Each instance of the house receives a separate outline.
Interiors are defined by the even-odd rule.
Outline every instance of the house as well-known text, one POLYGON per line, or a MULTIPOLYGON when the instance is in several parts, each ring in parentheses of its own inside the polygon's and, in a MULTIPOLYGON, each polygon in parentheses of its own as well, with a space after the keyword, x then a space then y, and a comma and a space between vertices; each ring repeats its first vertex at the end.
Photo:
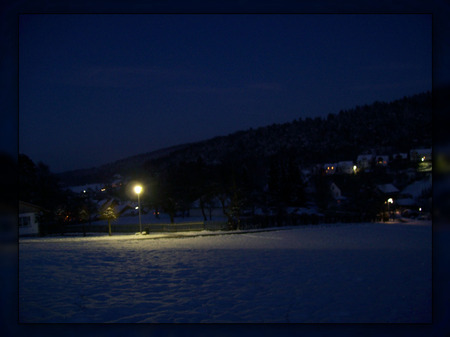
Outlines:
POLYGON ((124 202, 126 203, 121 203, 116 206, 116 209, 118 216, 133 216, 137 214, 138 212, 138 203, 136 202, 124 202))
POLYGON ((382 184, 376 186, 377 190, 377 192, 381 195, 387 200, 390 198, 393 198, 398 196, 399 190, 392 184, 382 184))
POLYGON ((389 161, 389 156, 387 155, 377 155, 376 158, 376 164, 377 166, 386 167, 388 165, 389 161))
POLYGON ((432 174, 420 180, 417 180, 407 186, 401 191, 399 192, 398 199, 398 204, 406 208, 416 209, 423 208, 428 208, 426 200, 422 198, 423 194, 432 189, 432 174))
POLYGON ((410 150, 410 159, 412 162, 427 161, 431 161, 432 159, 432 149, 430 148, 426 148, 428 149, 414 149, 410 150))
POLYGON ((325 172, 325 174, 330 175, 334 174, 335 173, 337 168, 337 164, 335 163, 324 164, 323 168, 325 172))
POLYGON ((353 162, 354 161, 342 161, 337 163, 337 171, 338 173, 347 174, 351 174, 355 173, 356 169, 356 167, 353 162))
POLYGON ((39 221, 39 216, 44 210, 43 208, 33 204, 23 201, 19 201, 19 218, 18 220, 19 236, 31 236, 40 234, 39 221))
POLYGON ((357 157, 357 167, 360 169, 367 169, 371 167, 374 160, 374 155, 372 154, 362 154, 357 157))

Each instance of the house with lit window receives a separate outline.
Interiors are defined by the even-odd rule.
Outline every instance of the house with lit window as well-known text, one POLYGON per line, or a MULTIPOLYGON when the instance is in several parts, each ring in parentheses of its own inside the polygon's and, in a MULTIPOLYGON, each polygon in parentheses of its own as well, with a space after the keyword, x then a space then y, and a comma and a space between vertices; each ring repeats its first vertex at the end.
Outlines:
POLYGON ((23 201, 19 201, 19 217, 18 222, 19 232, 19 236, 28 236, 39 235, 40 231, 39 224, 39 216, 44 210, 43 208, 33 204, 23 201))
POLYGON ((388 165, 389 161, 389 156, 387 155, 377 155, 376 158, 376 165, 379 166, 386 167, 388 165))
POLYGON ((325 174, 330 175, 334 174, 335 173, 337 168, 337 164, 335 163, 324 164, 323 168, 325 172, 325 174))

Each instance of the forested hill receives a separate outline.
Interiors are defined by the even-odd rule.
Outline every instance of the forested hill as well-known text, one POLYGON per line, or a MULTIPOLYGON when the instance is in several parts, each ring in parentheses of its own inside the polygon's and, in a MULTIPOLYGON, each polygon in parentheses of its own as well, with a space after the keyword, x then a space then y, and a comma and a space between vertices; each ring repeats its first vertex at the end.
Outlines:
POLYGON ((432 93, 427 92, 389 102, 375 102, 369 105, 357 106, 352 109, 329 115, 325 118, 301 118, 288 123, 278 124, 242 131, 196 143, 183 145, 128 158, 93 169, 66 172, 59 175, 60 179, 67 184, 86 183, 103 180, 117 173, 126 175, 149 167, 161 169, 176 164, 195 161, 201 158, 204 163, 212 165, 232 161, 244 162, 255 158, 262 159, 285 154, 297 158, 299 165, 308 165, 317 163, 334 162, 342 160, 354 160, 358 154, 368 150, 374 150, 379 153, 390 154, 397 152, 406 152, 415 147, 432 147, 432 93))

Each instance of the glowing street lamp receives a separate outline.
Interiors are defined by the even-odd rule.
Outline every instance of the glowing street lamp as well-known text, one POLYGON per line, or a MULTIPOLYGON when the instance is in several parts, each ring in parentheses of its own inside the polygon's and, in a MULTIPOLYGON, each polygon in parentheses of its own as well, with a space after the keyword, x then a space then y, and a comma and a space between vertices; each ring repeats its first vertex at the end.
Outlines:
POLYGON ((388 214, 390 220, 390 215, 389 204, 393 204, 393 198, 390 198, 387 200, 388 214))
POLYGON ((142 186, 138 185, 137 184, 134 188, 135 194, 136 192, 138 196, 138 200, 139 218, 139 223, 140 233, 142 233, 141 216, 140 198, 140 194, 142 191, 142 186))

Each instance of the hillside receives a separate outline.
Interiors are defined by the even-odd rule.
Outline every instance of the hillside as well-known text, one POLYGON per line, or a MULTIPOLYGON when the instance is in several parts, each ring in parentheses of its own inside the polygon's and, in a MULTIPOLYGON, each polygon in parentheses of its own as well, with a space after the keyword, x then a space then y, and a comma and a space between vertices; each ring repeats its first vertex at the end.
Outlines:
POLYGON ((185 144, 127 158, 95 168, 65 172, 58 175, 61 182, 67 185, 83 184, 108 180, 115 174, 127 175, 151 168, 160 171, 172 166, 197 161, 199 158, 208 165, 230 162, 248 162, 255 158, 267 164, 270 158, 287 154, 296 158, 297 163, 301 166, 344 160, 354 160, 358 154, 368 150, 374 150, 379 153, 390 154, 397 152, 406 152, 412 148, 422 146, 430 147, 432 143, 432 94, 428 92, 390 102, 375 102, 369 105, 360 106, 334 114, 330 114, 325 118, 308 118, 295 120, 291 122, 241 131, 225 136, 221 136, 197 143, 185 144))

